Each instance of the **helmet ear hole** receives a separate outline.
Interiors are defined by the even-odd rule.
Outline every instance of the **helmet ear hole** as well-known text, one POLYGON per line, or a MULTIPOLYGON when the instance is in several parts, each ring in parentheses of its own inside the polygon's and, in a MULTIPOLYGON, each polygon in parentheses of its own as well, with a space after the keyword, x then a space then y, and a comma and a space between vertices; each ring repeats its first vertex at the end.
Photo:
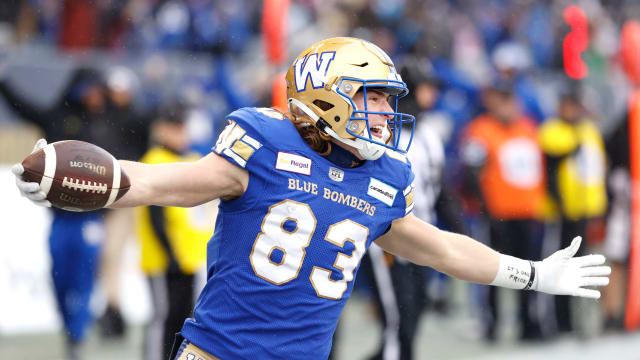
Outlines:
POLYGON ((313 104, 317 106, 319 108, 324 111, 327 111, 333 108, 334 106, 334 105, 328 102, 318 99, 317 99, 313 101, 313 104))

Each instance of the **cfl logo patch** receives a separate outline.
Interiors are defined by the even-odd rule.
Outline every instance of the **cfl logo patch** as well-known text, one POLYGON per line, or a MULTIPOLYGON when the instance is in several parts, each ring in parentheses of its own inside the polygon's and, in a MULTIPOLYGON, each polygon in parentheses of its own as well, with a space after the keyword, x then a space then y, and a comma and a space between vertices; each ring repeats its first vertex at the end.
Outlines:
POLYGON ((329 177, 333 180, 337 182, 342 182, 344 178, 344 171, 340 169, 334 167, 330 167, 329 172, 329 177))
POLYGON ((306 90, 308 79, 310 76, 313 89, 317 89, 324 86, 326 79, 326 73, 331 62, 335 57, 335 51, 326 52, 309 54, 297 60, 294 66, 294 79, 297 91, 298 92, 306 90))
POLYGON ((189 360, 203 360, 202 358, 198 357, 196 359, 196 355, 195 355, 191 353, 189 353, 188 355, 187 353, 186 359, 189 360))

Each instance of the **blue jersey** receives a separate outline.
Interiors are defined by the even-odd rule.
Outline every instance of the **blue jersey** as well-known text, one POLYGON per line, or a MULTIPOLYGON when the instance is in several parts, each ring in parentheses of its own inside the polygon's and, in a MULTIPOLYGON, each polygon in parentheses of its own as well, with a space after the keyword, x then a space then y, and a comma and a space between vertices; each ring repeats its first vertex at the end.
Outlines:
POLYGON ((204 350, 222 359, 326 359, 330 351, 332 336, 342 309, 352 291, 353 281, 361 259, 371 242, 386 232, 394 220, 405 216, 413 207, 413 175, 406 157, 390 151, 376 161, 367 161, 357 168, 340 168, 312 150, 301 137, 293 124, 276 111, 264 108, 241 108, 228 116, 230 123, 220 136, 214 152, 249 172, 248 188, 242 196, 234 200, 221 202, 214 235, 208 245, 207 265, 208 281, 197 302, 193 318, 187 320, 182 331, 185 338, 204 350))

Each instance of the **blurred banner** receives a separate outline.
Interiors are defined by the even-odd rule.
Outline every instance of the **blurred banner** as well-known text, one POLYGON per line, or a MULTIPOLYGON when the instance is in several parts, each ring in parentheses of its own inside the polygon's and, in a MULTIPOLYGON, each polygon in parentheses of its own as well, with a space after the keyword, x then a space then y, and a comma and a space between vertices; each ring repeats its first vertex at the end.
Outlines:
POLYGON ((0 217, 3 221, 0 230, 0 336, 8 334, 57 331, 61 326, 56 310, 51 281, 50 269, 51 263, 49 255, 47 233, 52 219, 47 209, 33 205, 27 199, 20 196, 14 184, 14 178, 9 166, 0 166, 0 197, 4 205, 0 208, 0 217))

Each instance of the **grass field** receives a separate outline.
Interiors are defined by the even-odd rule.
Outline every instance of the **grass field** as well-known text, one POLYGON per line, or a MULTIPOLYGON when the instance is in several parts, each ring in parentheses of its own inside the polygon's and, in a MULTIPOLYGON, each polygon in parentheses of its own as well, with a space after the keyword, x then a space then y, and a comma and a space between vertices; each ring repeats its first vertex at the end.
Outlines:
MULTIPOLYGON (((469 360, 536 359, 557 360, 598 360, 605 359, 628 360, 640 360, 640 332, 629 334, 601 334, 597 322, 597 303, 593 302, 579 308, 585 312, 582 318, 584 331, 580 335, 560 337, 544 343, 520 343, 515 340, 516 327, 513 312, 513 292, 505 292, 500 296, 503 301, 502 311, 504 319, 501 324, 500 339, 496 344, 488 345, 479 336, 479 324, 476 320, 472 309, 465 300, 465 285, 458 283, 452 311, 447 317, 428 312, 423 315, 416 347, 416 359, 469 360)), ((338 351, 338 360, 355 360, 364 359, 376 350, 380 329, 375 314, 367 301, 359 296, 354 296, 347 305, 343 314, 338 351)), ((0 360, 64 360, 63 339, 59 333, 47 333, 0 337, 0 360)), ((93 331, 85 349, 86 360, 141 360, 142 336, 142 326, 129 326, 126 339, 115 341, 104 341, 93 331)))

